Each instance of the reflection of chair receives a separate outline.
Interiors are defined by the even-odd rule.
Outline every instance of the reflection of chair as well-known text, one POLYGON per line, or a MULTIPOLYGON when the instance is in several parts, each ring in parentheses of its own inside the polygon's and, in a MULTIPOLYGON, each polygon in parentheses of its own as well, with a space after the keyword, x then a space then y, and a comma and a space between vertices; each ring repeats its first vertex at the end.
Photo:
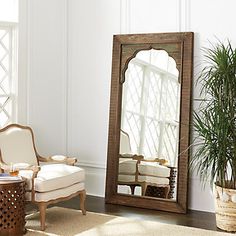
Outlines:
POLYGON ((160 196, 167 199, 170 188, 169 180, 170 174, 171 169, 165 166, 160 165, 157 159, 151 160, 147 160, 141 155, 136 155, 131 153, 131 149, 130 144, 129 135, 125 132, 121 130, 120 137, 120 148, 119 169, 118 184, 122 185, 126 185, 130 186, 132 195, 134 194, 134 190, 136 186, 141 186, 142 190, 142 196, 146 195, 146 191, 149 186, 151 186, 164 189, 163 193, 160 196))
POLYGON ((26 199, 38 205, 40 213, 41 229, 45 230, 45 214, 47 205, 61 201, 66 200, 78 195, 80 196, 80 207, 83 214, 87 214, 84 206, 86 194, 84 185, 85 175, 84 170, 78 167, 72 165, 76 162, 76 158, 67 158, 63 156, 55 156, 47 158, 41 157, 36 151, 32 129, 29 127, 13 124, 0 130, 0 153, 1 169, 6 170, 10 163, 14 163, 14 167, 20 168, 19 174, 25 179, 27 184, 26 189, 26 199), (39 162, 49 162, 52 161, 57 163, 39 166, 39 162))
POLYGON ((138 175, 137 169, 138 159, 144 157, 132 154, 129 136, 127 133, 121 130, 120 135, 120 149, 119 154, 120 152, 119 159, 119 167, 118 184, 121 185, 127 185, 131 188, 131 193, 134 194, 135 187, 140 184, 137 183, 138 179, 137 173, 138 175))

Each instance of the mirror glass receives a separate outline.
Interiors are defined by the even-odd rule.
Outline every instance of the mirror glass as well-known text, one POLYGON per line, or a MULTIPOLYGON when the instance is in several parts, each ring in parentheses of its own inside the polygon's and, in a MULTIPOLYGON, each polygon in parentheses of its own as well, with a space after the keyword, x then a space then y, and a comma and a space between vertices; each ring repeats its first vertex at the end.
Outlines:
POLYGON ((119 157, 117 188, 118 193, 138 196, 148 198, 158 198, 171 200, 175 201, 176 197, 177 181, 177 174, 179 146, 180 101, 181 86, 178 71, 175 60, 164 50, 149 49, 139 51, 134 58, 129 61, 122 87, 121 113, 119 157))

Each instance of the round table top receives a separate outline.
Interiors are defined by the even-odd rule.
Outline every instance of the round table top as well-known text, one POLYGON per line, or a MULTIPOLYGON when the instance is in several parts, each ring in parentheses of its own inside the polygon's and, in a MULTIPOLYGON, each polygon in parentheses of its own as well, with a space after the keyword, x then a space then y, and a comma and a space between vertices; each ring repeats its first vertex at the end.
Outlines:
POLYGON ((15 179, 13 180, 0 180, 0 185, 5 185, 9 184, 12 185, 21 183, 25 181, 26 180, 21 179, 17 180, 15 179))

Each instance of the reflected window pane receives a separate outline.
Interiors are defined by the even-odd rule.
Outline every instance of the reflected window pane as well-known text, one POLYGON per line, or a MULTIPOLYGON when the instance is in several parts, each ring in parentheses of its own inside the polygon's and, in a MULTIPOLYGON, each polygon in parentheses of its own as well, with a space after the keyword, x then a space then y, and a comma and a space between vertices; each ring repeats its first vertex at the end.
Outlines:
POLYGON ((162 50, 156 50, 152 49, 146 51, 144 50, 137 53, 136 57, 131 60, 125 75, 125 82, 123 86, 121 129, 129 134, 132 152, 138 154, 144 155, 146 159, 163 158, 168 160, 169 164, 177 167, 179 118, 180 106, 180 84, 178 78, 179 73, 176 67, 176 64, 173 58, 169 57, 166 51, 162 50))

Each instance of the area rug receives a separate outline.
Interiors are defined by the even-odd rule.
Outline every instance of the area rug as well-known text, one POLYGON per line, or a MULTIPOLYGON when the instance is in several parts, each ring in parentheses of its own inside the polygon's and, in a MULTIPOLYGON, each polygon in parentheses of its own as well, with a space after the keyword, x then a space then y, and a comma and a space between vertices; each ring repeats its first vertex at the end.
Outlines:
POLYGON ((35 213, 26 217, 27 222, 26 225, 27 231, 26 236, 66 236, 126 236, 194 236, 228 236, 232 235, 236 236, 235 234, 226 233, 181 226, 150 221, 144 221, 128 218, 89 212, 84 217, 79 210, 57 207, 47 209, 46 217, 46 229, 44 232, 40 231, 39 214, 35 213))

